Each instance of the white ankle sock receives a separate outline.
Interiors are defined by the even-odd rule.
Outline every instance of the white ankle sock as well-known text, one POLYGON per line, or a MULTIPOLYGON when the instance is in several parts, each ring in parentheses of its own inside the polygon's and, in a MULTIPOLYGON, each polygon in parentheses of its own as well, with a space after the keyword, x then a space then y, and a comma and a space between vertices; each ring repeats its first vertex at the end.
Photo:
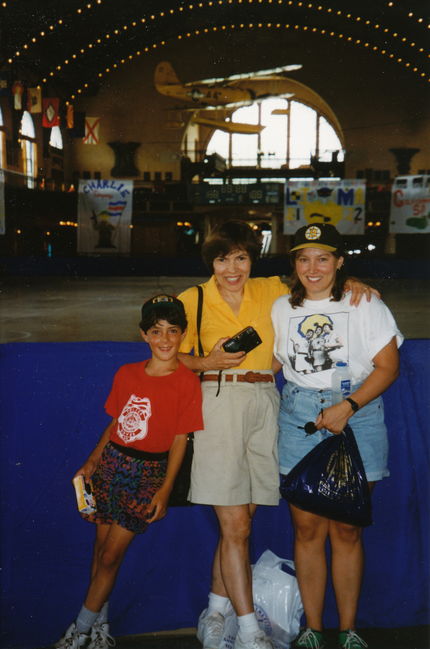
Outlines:
POLYGON ((230 601, 228 597, 220 596, 214 593, 210 592, 208 600, 208 614, 218 612, 225 616, 229 606, 230 601))
POLYGON ((239 632, 241 639, 245 641, 251 640, 257 631, 259 631, 259 627, 255 612, 241 616, 238 616, 239 632))
POLYGON ((108 615, 109 601, 105 602, 100 611, 97 618, 97 623, 100 625, 108 623, 108 615))
POLYGON ((83 605, 76 620, 76 624, 78 632, 81 633, 87 634, 90 630, 97 618, 100 612, 95 612, 91 611, 84 606, 83 605))

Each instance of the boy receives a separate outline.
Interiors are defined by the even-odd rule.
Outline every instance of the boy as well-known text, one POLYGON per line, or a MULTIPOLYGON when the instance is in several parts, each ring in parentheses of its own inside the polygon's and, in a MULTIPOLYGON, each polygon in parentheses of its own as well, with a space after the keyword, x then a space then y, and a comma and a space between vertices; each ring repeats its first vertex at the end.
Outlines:
POLYGON ((143 304, 140 327, 143 340, 149 344, 152 356, 146 361, 124 365, 117 371, 105 407, 112 419, 92 453, 75 475, 83 475, 87 482, 92 476, 97 512, 82 516, 97 525, 90 583, 85 600, 79 615, 56 645, 56 649, 101 649, 113 646, 114 640, 109 634, 107 618, 108 599, 127 548, 136 534, 144 532, 149 524, 162 518, 166 512, 170 493, 185 452, 187 433, 203 428, 200 383, 199 378, 178 361, 177 352, 186 332, 187 322, 182 301, 168 295, 157 295, 143 304))

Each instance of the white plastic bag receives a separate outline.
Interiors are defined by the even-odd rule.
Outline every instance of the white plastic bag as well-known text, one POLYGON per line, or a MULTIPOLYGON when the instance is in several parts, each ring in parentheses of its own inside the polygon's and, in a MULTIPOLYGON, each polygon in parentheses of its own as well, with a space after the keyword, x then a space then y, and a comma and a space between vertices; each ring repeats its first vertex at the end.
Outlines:
POLYGON ((267 549, 260 557, 253 567, 253 598, 258 621, 260 626, 271 640, 276 649, 288 649, 292 641, 298 635, 300 628, 300 619, 303 613, 303 608, 298 585, 296 577, 282 570, 283 565, 287 566, 294 572, 294 561, 280 558, 267 549))
MULTIPOLYGON (((289 649, 291 641, 298 635, 300 628, 300 617, 304 613, 296 577, 281 569, 284 564, 294 572, 294 561, 280 558, 267 549, 252 568, 253 578, 253 595, 255 610, 260 627, 270 639, 275 649, 289 649)), ((224 633, 219 649, 233 649, 238 629, 237 617, 230 605, 225 618, 224 633)), ((204 612, 202 612, 200 624, 204 621, 204 612)))

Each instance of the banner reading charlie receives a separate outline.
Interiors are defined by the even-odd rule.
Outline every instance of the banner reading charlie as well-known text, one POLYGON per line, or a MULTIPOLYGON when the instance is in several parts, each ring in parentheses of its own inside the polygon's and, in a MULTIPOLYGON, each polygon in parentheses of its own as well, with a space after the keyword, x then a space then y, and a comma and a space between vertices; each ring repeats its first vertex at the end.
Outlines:
POLYGON ((410 175, 408 176, 400 176, 395 178, 392 187, 389 231, 392 233, 423 233, 430 232, 430 175, 410 175))
POLYGON ((132 207, 133 181, 129 180, 120 181, 114 180, 81 180, 79 182, 78 207, 78 253, 104 253, 109 254, 126 253, 130 252, 130 243, 132 207))
POLYGON ((303 180, 287 181, 285 186, 284 219, 284 234, 294 234, 299 227, 318 222, 332 223, 342 234, 364 234, 365 226, 365 182, 361 180, 321 180, 307 181, 303 180))

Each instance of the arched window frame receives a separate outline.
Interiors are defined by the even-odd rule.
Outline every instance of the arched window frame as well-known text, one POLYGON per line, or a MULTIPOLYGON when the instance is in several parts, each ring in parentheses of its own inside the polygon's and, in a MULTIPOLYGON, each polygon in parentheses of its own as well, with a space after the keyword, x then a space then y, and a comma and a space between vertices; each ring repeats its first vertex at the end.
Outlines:
POLYGON ((20 140, 22 153, 23 167, 23 172, 26 177, 26 183, 28 188, 34 188, 37 168, 37 148, 34 125, 31 115, 28 111, 24 111, 23 114, 20 127, 20 140))

